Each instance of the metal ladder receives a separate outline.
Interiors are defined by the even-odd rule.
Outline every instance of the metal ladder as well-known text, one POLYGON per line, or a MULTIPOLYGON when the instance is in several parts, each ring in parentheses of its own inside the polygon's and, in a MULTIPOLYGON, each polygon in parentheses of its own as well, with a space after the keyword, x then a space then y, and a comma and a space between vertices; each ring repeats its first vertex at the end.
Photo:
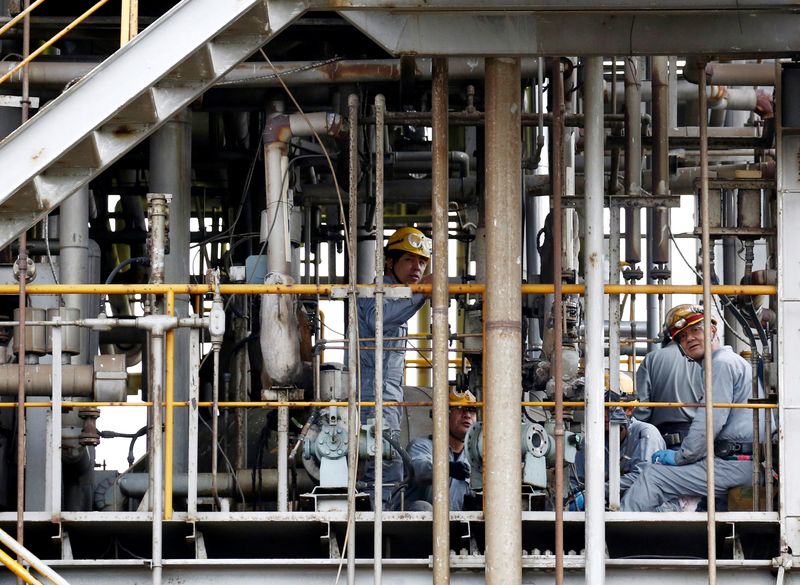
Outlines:
POLYGON ((293 0, 183 0, 146 29, 132 41, 103 62, 57 99, 50 103, 0 144, 0 249, 5 246, 160 127, 174 114, 187 106, 235 66, 260 48, 304 11, 304 3, 293 0))

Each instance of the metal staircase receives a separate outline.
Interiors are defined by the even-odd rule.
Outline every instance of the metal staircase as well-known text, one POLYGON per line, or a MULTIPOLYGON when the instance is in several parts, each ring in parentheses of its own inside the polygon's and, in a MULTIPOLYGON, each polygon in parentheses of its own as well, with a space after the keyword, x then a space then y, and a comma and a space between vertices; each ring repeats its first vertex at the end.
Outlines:
POLYGON ((0 144, 0 249, 6 245, 152 133, 178 111, 188 105, 236 65, 260 48, 304 11, 302 3, 292 0, 183 0, 124 47, 99 65, 60 97, 49 104, 0 144))

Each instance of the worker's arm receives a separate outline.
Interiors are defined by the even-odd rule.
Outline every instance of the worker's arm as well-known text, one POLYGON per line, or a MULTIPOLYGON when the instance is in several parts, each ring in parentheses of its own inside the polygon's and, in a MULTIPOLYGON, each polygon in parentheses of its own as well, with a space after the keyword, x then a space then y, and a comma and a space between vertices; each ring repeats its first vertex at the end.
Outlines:
MULTIPOLYGON (((696 415, 676 457, 676 462, 681 465, 695 462, 706 457, 706 418, 705 409, 699 408, 696 415)), ((714 403, 731 403, 733 399, 733 394, 735 375, 733 364, 726 360, 715 360, 712 364, 712 394, 714 403)), ((726 423, 730 414, 731 408, 715 408, 713 414, 713 435, 715 439, 726 423)))
MULTIPOLYGON (((384 299, 383 310, 383 322, 384 330, 398 328, 407 322, 420 308, 426 300, 423 294, 413 294, 410 299, 390 298, 384 299)), ((374 298, 359 298, 358 303, 358 311, 361 337, 374 337, 375 329, 375 320, 376 306, 374 298)))
POLYGON ((620 478, 620 488, 622 492, 626 491, 634 482, 641 473, 646 465, 650 464, 653 453, 666 448, 664 440, 655 427, 649 426, 648 429, 640 434, 634 448, 632 453, 627 454, 628 459, 619 463, 623 473, 620 478))
POLYGON ((430 485, 432 482, 432 461, 433 457, 432 448, 432 441, 427 438, 416 438, 409 443, 406 450, 411 460, 411 464, 414 471, 414 480, 416 484, 425 485, 430 485))

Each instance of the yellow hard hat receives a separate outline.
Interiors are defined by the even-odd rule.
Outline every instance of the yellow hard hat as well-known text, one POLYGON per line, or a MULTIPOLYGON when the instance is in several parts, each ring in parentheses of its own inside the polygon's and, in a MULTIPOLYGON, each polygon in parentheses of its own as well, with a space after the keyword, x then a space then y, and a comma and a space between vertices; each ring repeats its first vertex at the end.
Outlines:
MULTIPOLYGON (((701 305, 685 304, 674 306, 667 314, 665 320, 665 329, 671 339, 676 340, 677 336, 686 329, 704 320, 704 309, 701 305)), ((711 323, 716 326, 716 320, 712 318, 711 323)))
POLYGON ((387 252, 395 250, 411 253, 429 259, 431 256, 431 252, 432 244, 431 239, 425 236, 423 232, 416 228, 412 227, 404 227, 396 230, 389 238, 386 247, 387 252))
POLYGON ((449 401, 452 407, 458 407, 462 405, 473 405, 477 403, 477 400, 474 394, 470 390, 466 390, 460 393, 455 387, 451 387, 449 393, 449 401))
MULTIPOLYGON (((626 372, 619 372, 619 393, 622 395, 634 395, 634 387, 632 378, 626 372)), ((604 379, 605 377, 605 389, 610 391, 610 374, 609 370, 605 370, 604 379)))

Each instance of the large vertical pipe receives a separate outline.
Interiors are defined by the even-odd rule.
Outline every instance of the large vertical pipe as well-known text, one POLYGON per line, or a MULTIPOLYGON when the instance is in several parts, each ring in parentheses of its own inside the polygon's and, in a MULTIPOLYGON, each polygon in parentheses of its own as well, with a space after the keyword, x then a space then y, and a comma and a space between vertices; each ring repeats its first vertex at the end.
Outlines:
MULTIPOLYGON (((626 139, 624 176, 625 180, 625 194, 631 196, 639 196, 641 189, 641 161, 642 153, 641 130, 641 60, 637 57, 625 57, 625 127, 626 139)), ((634 268, 641 260, 641 209, 637 207, 626 207, 625 220, 625 237, 626 241, 625 254, 625 260, 634 268)))
POLYGON ((160 585, 162 580, 163 550, 163 486, 162 411, 161 405, 163 396, 164 357, 164 332, 155 330, 151 335, 149 360, 150 398, 153 404, 151 438, 149 458, 150 494, 152 517, 152 536, 151 545, 152 585, 160 585))
POLYGON ((585 198, 585 253, 584 260, 585 280, 586 350, 585 361, 586 423, 587 427, 586 444, 586 584, 601 585, 605 582, 605 534, 604 517, 605 507, 604 484, 605 477, 604 462, 603 364, 604 360, 603 311, 604 300, 603 255, 604 236, 603 227, 604 168, 603 88, 603 68, 602 57, 587 57, 585 65, 585 88, 584 92, 586 177, 585 198))
POLYGON ((485 472, 486 556, 486 576, 488 585, 513 585, 521 583, 521 482, 519 427, 516 423, 520 418, 519 391, 521 384, 521 296, 519 292, 521 273, 521 187, 519 162, 521 153, 521 94, 520 63, 519 58, 486 58, 486 89, 485 164, 486 188, 487 264, 493 268, 487 271, 485 314, 486 360, 486 382, 484 387, 486 468, 485 472))
MULTIPOLYGON (((375 350, 374 354, 375 376, 374 382, 375 394, 375 433, 376 439, 374 469, 374 477, 376 493, 374 500, 374 560, 373 583, 377 585, 382 584, 382 552, 383 534, 382 530, 383 494, 383 374, 383 341, 384 275, 383 248, 376 245, 374 258, 376 275, 375 302, 375 350)), ((384 116, 386 109, 385 97, 379 93, 375 98, 375 208, 376 232, 382 234, 384 230, 384 116)))
MULTIPOLYGON (((712 346, 712 315, 711 278, 709 220, 708 149, 708 119, 705 71, 705 62, 700 61, 698 86, 699 102, 699 123, 701 182, 702 259, 704 322, 704 381, 706 429, 713 429, 712 346)), ((708 585, 716 585, 716 545, 715 510, 714 433, 706 431, 707 467, 707 537, 708 559, 708 585)))
POLYGON ((450 582, 449 561, 450 540, 449 535, 449 491, 448 366, 448 308, 449 304, 448 283, 448 187, 449 183, 448 160, 448 59, 439 57, 433 60, 432 105, 433 140, 432 145, 432 179, 433 265, 432 316, 433 348, 433 525, 433 564, 435 585, 446 585, 450 582))
POLYGON ((564 89, 560 58, 552 59, 551 72, 553 125, 552 123, 552 160, 551 179, 552 187, 553 281, 554 285, 553 306, 553 338, 552 375, 554 380, 555 408, 554 412, 555 464, 555 536, 556 573, 555 577, 556 585, 564 585, 564 553, 563 549, 564 533, 563 507, 560 503, 564 494, 564 472, 563 468, 564 446, 562 354, 563 338, 562 259, 562 197, 564 189, 563 172, 564 104, 564 89))
POLYGON ((377 267, 375 264, 375 249, 377 240, 381 240, 382 243, 383 234, 376 229, 375 233, 371 233, 367 226, 367 204, 360 204, 358 207, 358 252, 357 256, 358 260, 358 283, 363 284, 370 284, 374 281, 377 267))
MULTIPOLYGON (((355 511, 356 481, 358 461, 358 449, 357 440, 360 420, 357 402, 359 398, 358 385, 359 381, 358 356, 357 296, 355 286, 357 282, 357 254, 355 240, 357 229, 357 202, 359 165, 358 154, 358 122, 359 100, 357 95, 351 94, 348 99, 349 147, 349 227, 346 231, 345 246, 348 255, 349 281, 351 288, 348 297, 348 373, 349 377, 348 398, 348 508, 346 537, 347 561, 347 585, 355 585, 355 511)), ((382 386, 377 389, 376 394, 380 392, 382 386)))
MULTIPOLYGON (((659 196, 669 195, 669 147, 668 143, 669 125, 669 87, 668 56, 653 56, 651 71, 653 96, 652 107, 653 129, 652 172, 652 194, 659 196)), ((653 208, 651 226, 648 226, 648 239, 650 243, 648 265, 648 279, 661 284, 670 278, 670 240, 669 236, 670 224, 670 209, 665 207, 653 208)), ((648 337, 652 339, 657 335, 664 317, 663 302, 663 295, 659 294, 658 299, 657 316, 655 323, 651 323, 651 311, 648 312, 648 337)), ((653 349, 651 343, 648 349, 653 349)))
MULTIPOLYGON (((64 284, 83 284, 89 282, 88 274, 89 208, 89 191, 88 186, 83 186, 63 202, 59 209, 59 272, 60 282, 64 284)), ((79 309, 82 318, 97 316, 90 313, 88 302, 91 296, 70 294, 64 296, 64 303, 66 307, 79 309)), ((88 354, 89 338, 86 331, 81 330, 81 353, 77 363, 87 363, 90 358, 88 354)))
MULTIPOLYGON (((150 138, 150 192, 172 194, 169 210, 169 250, 164 259, 164 278, 167 283, 188 283, 190 278, 190 256, 188 252, 190 244, 191 192, 191 139, 192 133, 190 112, 185 109, 174 116, 150 138)), ((187 401, 189 394, 189 358, 190 330, 181 328, 174 332, 175 360, 173 367, 175 383, 175 400, 179 402, 187 401)), ((175 414, 175 437, 174 469, 176 473, 186 473, 188 466, 188 409, 178 408, 175 414)), ((179 317, 189 316, 189 295, 175 295, 175 314, 179 317)))

